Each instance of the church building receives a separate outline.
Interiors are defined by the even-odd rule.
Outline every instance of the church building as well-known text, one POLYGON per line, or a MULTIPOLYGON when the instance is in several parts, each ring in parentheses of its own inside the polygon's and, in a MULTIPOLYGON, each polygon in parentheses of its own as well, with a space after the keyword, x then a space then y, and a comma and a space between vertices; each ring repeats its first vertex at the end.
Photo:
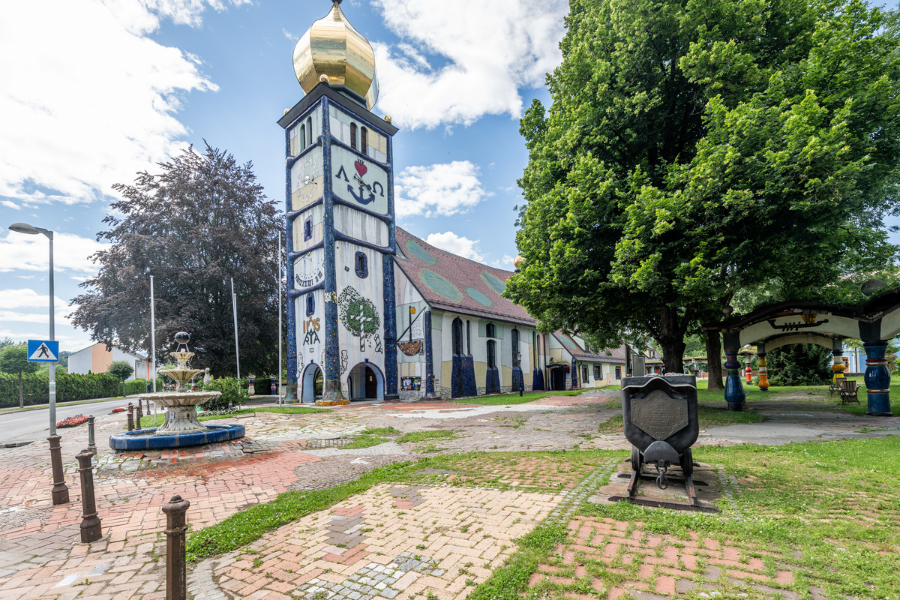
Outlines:
POLYGON ((289 399, 330 406, 357 400, 415 399, 422 397, 457 397, 519 390, 566 389, 615 383, 628 359, 623 352, 589 352, 583 340, 560 333, 541 334, 527 311, 501 296, 510 272, 480 264, 434 247, 396 226, 392 142, 398 130, 387 115, 380 117, 372 112, 378 97, 374 53, 369 42, 350 25, 340 7, 340 0, 335 0, 331 10, 297 41, 293 56, 295 74, 306 95, 278 121, 285 132, 286 211, 288 299, 287 306, 289 399))

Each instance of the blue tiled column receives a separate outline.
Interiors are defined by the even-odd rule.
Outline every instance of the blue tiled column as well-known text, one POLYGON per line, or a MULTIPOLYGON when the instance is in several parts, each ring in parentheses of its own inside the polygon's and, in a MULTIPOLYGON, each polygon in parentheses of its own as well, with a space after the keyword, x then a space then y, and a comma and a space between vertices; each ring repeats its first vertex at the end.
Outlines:
POLYGON ((726 370, 725 393, 725 398, 729 411, 744 411, 746 396, 739 373, 741 364, 738 360, 738 352, 740 348, 739 334, 725 334, 723 337, 726 359, 725 366, 726 370))
POLYGON ((864 343, 866 359, 865 383, 867 390, 868 414, 874 416, 892 416, 890 405, 889 390, 891 377, 888 367, 888 362, 885 358, 888 342, 884 341, 864 343))
POLYGON ((431 313, 429 309, 424 316, 425 354, 425 371, 426 375, 425 388, 425 398, 435 398, 434 383, 433 360, 432 331, 431 324, 431 313))

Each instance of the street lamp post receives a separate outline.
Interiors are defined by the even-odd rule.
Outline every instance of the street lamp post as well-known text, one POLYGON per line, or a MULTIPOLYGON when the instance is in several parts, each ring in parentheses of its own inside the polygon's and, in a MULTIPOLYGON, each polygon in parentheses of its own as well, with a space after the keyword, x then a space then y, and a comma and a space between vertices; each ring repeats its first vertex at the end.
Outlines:
MULTIPOLYGON (((51 463, 54 483, 52 491, 53 505, 69 503, 68 490, 64 480, 61 457, 60 439, 56 432, 56 392, 55 369, 56 363, 48 362, 49 372, 49 424, 51 456, 51 463)), ((49 241, 49 334, 51 342, 55 340, 54 286, 53 239, 53 232, 24 223, 14 223, 8 227, 14 232, 32 235, 44 234, 49 241)))

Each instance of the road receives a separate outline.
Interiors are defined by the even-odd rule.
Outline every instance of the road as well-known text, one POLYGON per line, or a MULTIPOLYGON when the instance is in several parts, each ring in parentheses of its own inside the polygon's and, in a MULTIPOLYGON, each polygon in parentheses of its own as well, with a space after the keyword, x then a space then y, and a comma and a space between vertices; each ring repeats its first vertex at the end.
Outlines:
MULTIPOLYGON (((40 409, 0 414, 0 443, 35 440, 48 437, 49 433, 49 407, 44 407, 40 409)), ((93 415, 97 416, 109 414, 112 409, 118 407, 127 407, 128 399, 116 399, 107 401, 85 404, 72 405, 58 404, 56 410, 56 418, 57 422, 69 417, 80 415, 93 415)))

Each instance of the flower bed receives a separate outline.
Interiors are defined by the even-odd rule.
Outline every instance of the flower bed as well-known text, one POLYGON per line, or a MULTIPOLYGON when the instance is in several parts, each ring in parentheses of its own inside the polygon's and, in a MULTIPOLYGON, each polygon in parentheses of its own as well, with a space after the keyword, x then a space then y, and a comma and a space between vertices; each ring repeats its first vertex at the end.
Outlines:
POLYGON ((127 409, 123 408, 114 408, 113 410, 112 408, 111 414, 116 413, 124 412, 127 409))
POLYGON ((58 422, 56 425, 57 428, 72 427, 79 425, 88 421, 88 416, 78 415, 77 416, 71 417, 58 422))

